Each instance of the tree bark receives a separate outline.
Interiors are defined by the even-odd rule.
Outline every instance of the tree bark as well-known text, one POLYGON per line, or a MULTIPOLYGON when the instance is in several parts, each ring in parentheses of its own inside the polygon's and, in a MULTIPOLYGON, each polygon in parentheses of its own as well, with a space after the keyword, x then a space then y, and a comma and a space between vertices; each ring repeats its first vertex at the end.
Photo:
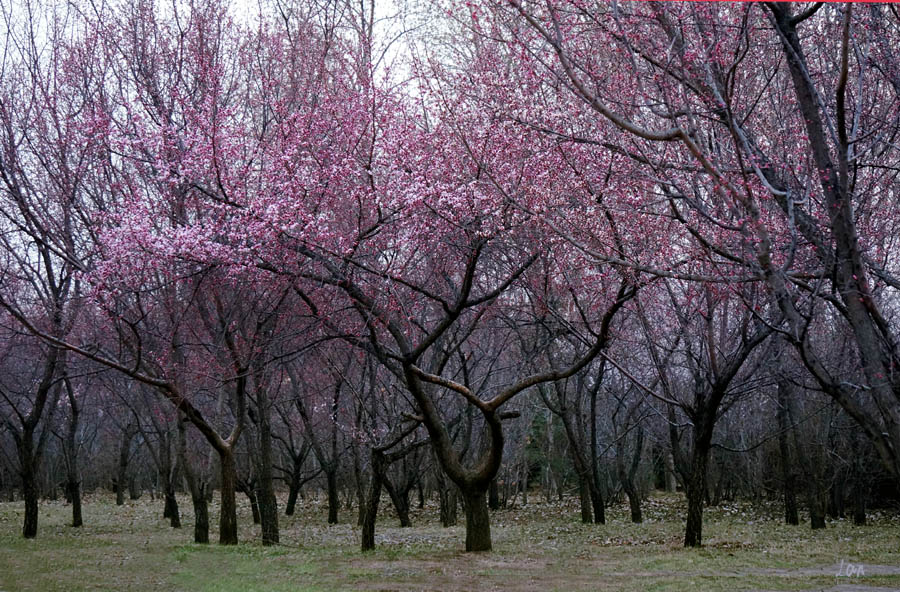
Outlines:
POLYGON ((497 481, 496 477, 491 480, 488 492, 488 505, 490 510, 499 510, 500 506, 499 493, 497 481))
POLYGON ((796 494, 796 484, 789 444, 788 433, 791 429, 788 410, 789 385, 784 380, 780 380, 778 387, 778 402, 777 419, 779 431, 779 447, 781 459, 785 513, 785 523, 791 525, 799 525, 799 515, 796 494))
POLYGON ((457 525, 457 499, 455 485, 445 477, 440 467, 436 468, 438 490, 439 494, 440 516, 442 527, 446 528, 457 525))
POLYGON ((338 524, 338 513, 340 502, 338 493, 337 478, 337 474, 333 467, 329 467, 329 469, 326 473, 328 504, 328 524, 338 524))
POLYGON ((205 489, 207 484, 198 478, 187 456, 186 429, 186 419, 180 415, 178 422, 178 454, 179 464, 183 469, 185 477, 191 496, 195 519, 194 526, 194 543, 207 544, 209 540, 209 524, 208 505, 205 489))
POLYGON ((67 474, 66 489, 67 497, 72 505, 72 527, 79 527, 83 526, 82 504, 77 462, 78 450, 76 439, 79 415, 79 405, 68 377, 64 380, 70 408, 70 413, 65 443, 66 455, 66 468, 67 474))
POLYGON ((38 522, 38 491, 35 473, 30 453, 20 453, 20 457, 23 461, 21 470, 22 488, 22 495, 25 506, 25 512, 23 524, 23 538, 35 538, 37 534, 38 522))
POLYGON ((490 551, 492 547, 490 523, 490 517, 487 503, 486 488, 481 489, 469 488, 463 492, 465 504, 466 518, 466 552, 473 552, 490 551))
POLYGON ((688 506, 684 546, 689 547, 699 547, 702 543, 703 504, 706 491, 707 468, 710 450, 713 427, 712 418, 716 411, 712 409, 712 414, 702 413, 693 418, 694 424, 694 444, 689 477, 686 484, 686 490, 688 506))
POLYGON ((853 523, 857 526, 864 526, 866 523, 866 512, 867 488, 858 481, 854 488, 853 523))
POLYGON ((389 479, 385 476, 383 480, 383 484, 387 491, 397 513, 401 527, 412 527, 409 515, 409 491, 395 487, 389 479))
POLYGON ((258 503, 262 533, 262 545, 267 546, 279 543, 279 527, 278 522, 277 499, 275 494, 272 464, 271 427, 269 417, 268 393, 264 385, 257 389, 257 407, 259 447, 258 480, 258 503))
POLYGON ((636 449, 630 463, 626 467, 625 458, 625 435, 621 436, 616 443, 617 454, 616 455, 616 467, 619 479, 625 492, 629 502, 631 521, 634 523, 641 523, 642 519, 641 502, 640 495, 634 482, 634 478, 639 465, 643 447, 643 430, 637 427, 637 436, 635 445, 636 449))
POLYGON ((289 487, 289 491, 285 509, 285 515, 290 516, 294 515, 297 500, 300 488, 300 475, 298 467, 294 466, 292 472, 289 487))
POLYGON ((593 515, 591 505, 590 491, 587 481, 583 476, 579 476, 579 487, 580 499, 581 519, 582 523, 589 524, 593 522, 593 515))
POLYGON ((665 491, 672 493, 676 492, 677 488, 677 482, 674 458, 671 450, 667 450, 664 454, 665 472, 665 491))
POLYGON ((169 517, 171 528, 181 528, 181 524, 180 513, 175 492, 174 484, 170 482, 165 484, 164 497, 166 510, 163 515, 169 517))
POLYGON ((371 481, 367 498, 363 517, 361 550, 364 552, 375 549, 375 526, 383 482, 385 468, 384 463, 384 457, 382 453, 376 450, 372 450, 372 472, 371 481))
POLYGON ((238 532, 236 512, 236 484, 237 478, 235 461, 233 452, 229 447, 217 451, 220 457, 221 477, 220 537, 218 542, 223 545, 236 545, 238 541, 238 532))

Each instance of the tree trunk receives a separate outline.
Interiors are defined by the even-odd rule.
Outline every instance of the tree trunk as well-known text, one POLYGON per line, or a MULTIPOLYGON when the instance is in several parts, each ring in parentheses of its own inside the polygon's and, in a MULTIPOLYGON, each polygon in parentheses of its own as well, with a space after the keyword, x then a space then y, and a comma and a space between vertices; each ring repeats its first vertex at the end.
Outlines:
POLYGON ((629 498, 630 514, 632 523, 642 523, 642 519, 641 498, 637 491, 633 489, 632 491, 626 492, 629 498))
POLYGON ((789 418, 787 396, 789 396, 787 383, 781 380, 778 386, 778 405, 777 418, 779 429, 779 450, 780 450, 786 524, 799 525, 799 515, 796 494, 796 483, 790 451, 788 432, 791 428, 789 418))
POLYGON ((209 522, 208 505, 205 492, 203 485, 201 485, 196 496, 192 490, 192 501, 195 518, 194 537, 194 543, 205 544, 209 543, 209 522))
POLYGON ((669 450, 667 450, 664 457, 665 467, 665 489, 667 492, 674 493, 677 489, 677 483, 674 459, 673 453, 669 450))
POLYGON ((233 452, 229 447, 218 451, 220 457, 221 475, 220 537, 218 542, 223 545, 236 545, 238 541, 238 533, 236 511, 236 483, 237 479, 235 461, 233 452))
POLYGON ((209 525, 208 504, 206 496, 206 483, 198 479, 187 456, 186 429, 186 420, 180 415, 178 422, 178 455, 179 463, 183 470, 191 496, 195 519, 194 526, 194 543, 207 544, 209 540, 209 525))
POLYGON ((132 501, 138 500, 141 496, 142 492, 139 484, 136 477, 132 476, 128 481, 129 495, 129 499, 132 501))
POLYGON ((811 529, 815 530, 826 528, 825 517, 826 519, 827 497, 828 493, 825 488, 821 478, 820 471, 813 471, 813 476, 808 488, 808 498, 811 529))
POLYGON ((592 478, 589 482, 589 489, 594 517, 594 522, 598 524, 605 524, 605 503, 602 492, 600 488, 600 484, 592 478))
POLYGON ((238 482, 238 491, 245 494, 251 506, 252 519, 254 524, 260 524, 261 522, 260 512, 256 486, 255 487, 255 481, 250 483, 244 482, 238 482))
POLYGON ((457 525, 457 501, 455 484, 447 478, 439 464, 435 469, 434 474, 439 496, 439 510, 442 527, 446 528, 457 525))
POLYGON ((385 477, 383 481, 383 485, 387 490, 400 522, 400 527, 412 527, 409 515, 409 511, 408 490, 398 489, 394 487, 390 480, 385 477))
POLYGON ((21 472, 22 484, 22 495, 25 505, 25 512, 23 526, 23 538, 35 538, 37 533, 38 523, 38 491, 35 472, 30 457, 27 464, 23 464, 21 472))
POLYGON ((498 488, 497 479, 493 478, 490 483, 488 493, 488 505, 490 510, 498 510, 500 507, 499 492, 498 488))
POLYGON ((165 495, 165 506, 167 509, 167 515, 170 521, 170 526, 173 528, 181 528, 181 524, 180 513, 175 492, 174 484, 170 482, 165 484, 164 497, 165 495))
POLYGON ((689 478, 686 484, 686 490, 688 506, 684 546, 689 547, 699 547, 702 543, 702 525, 703 503, 706 492, 707 465, 709 456, 712 431, 712 425, 707 426, 705 421, 695 418, 695 430, 694 447, 689 478))
POLYGON ((634 483, 634 475, 639 463, 643 445, 643 431, 638 427, 638 434, 634 456, 626 468, 625 457, 626 452, 625 445, 625 436, 620 437, 616 443, 616 467, 618 476, 621 484, 628 498, 632 523, 642 523, 641 501, 639 493, 634 483))
POLYGON ((455 486, 443 478, 439 485, 440 520, 443 527, 450 527, 457 525, 457 499, 455 486))
POLYGON ((463 492, 465 504, 466 518, 466 552, 490 551, 492 548, 489 511, 488 509, 485 489, 468 489, 463 492))
POLYGON ((275 494, 272 464, 271 429, 269 419, 268 391, 263 387, 257 390, 258 423, 259 431, 259 463, 257 468, 258 486, 258 505, 262 530, 262 542, 264 546, 279 544, 279 531, 277 505, 277 499, 275 494))
POLYGON ((857 481, 856 485, 854 487, 853 522, 855 526, 864 526, 866 523, 866 508, 867 488, 857 481))
POLYGON ((338 492, 336 471, 331 468, 326 472, 328 503, 328 524, 338 524, 338 512, 340 502, 338 492))
POLYGON ((374 450, 372 452, 372 472, 371 481, 368 494, 365 505, 365 509, 363 517, 361 550, 364 552, 375 549, 375 526, 383 482, 384 470, 384 459, 383 454, 374 450))
POLYGON ((288 497, 285 509, 285 515, 290 516, 294 515, 297 500, 300 488, 300 474, 298 468, 295 466, 292 472, 289 487, 288 497))
POLYGON ((580 507, 581 511, 581 519, 582 523, 589 524, 593 522, 593 515, 591 506, 590 491, 587 479, 583 476, 579 476, 580 507))
POLYGON ((810 501, 810 519, 811 527, 813 530, 826 528, 825 515, 825 504, 822 496, 816 493, 812 493, 810 501))
POLYGON ((424 509, 425 501, 425 494, 423 485, 421 477, 416 482, 418 501, 417 499, 418 509, 424 509))
POLYGON ((70 476, 67 482, 67 495, 71 498, 72 510, 72 527, 80 527, 83 525, 82 506, 80 484, 77 479, 70 476))
POLYGON ((64 381, 70 408, 70 413, 65 443, 66 473, 67 471, 66 492, 68 502, 72 504, 72 527, 81 527, 83 523, 80 485, 78 478, 78 448, 76 440, 80 411, 79 406, 69 379, 66 377, 64 381))

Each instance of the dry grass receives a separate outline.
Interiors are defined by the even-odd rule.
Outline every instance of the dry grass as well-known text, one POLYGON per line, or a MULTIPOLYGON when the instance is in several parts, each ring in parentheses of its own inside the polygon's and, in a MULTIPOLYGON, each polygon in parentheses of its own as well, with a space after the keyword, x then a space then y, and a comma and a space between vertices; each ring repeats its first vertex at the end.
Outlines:
MULTIPOLYGON (((495 513, 493 521, 494 552, 487 554, 463 554, 464 528, 441 529, 434 506, 413 512, 413 528, 400 529, 388 505, 378 529, 378 551, 364 555, 358 551, 359 530, 350 524, 327 526, 322 501, 307 500, 295 517, 280 517, 282 545, 265 549, 259 543, 259 528, 251 524, 248 506, 241 506, 241 545, 230 547, 192 545, 190 503, 181 499, 185 528, 173 531, 161 517, 162 503, 146 498, 118 508, 110 495, 88 497, 85 504, 85 528, 68 528, 69 508, 60 502, 42 504, 38 539, 27 541, 20 537, 22 503, 0 503, 0 591, 150 590, 261 591, 314 590, 672 590, 900 590, 900 518, 890 515, 875 515, 870 526, 857 528, 844 521, 831 522, 825 531, 812 532, 807 525, 788 527, 779 522, 776 509, 733 504, 707 510, 703 549, 682 549, 681 496, 654 496, 645 506, 646 522, 637 526, 629 523, 625 507, 611 507, 607 525, 581 525, 575 503, 539 503, 495 513), (835 577, 841 561, 864 565, 864 578, 835 577)), ((356 511, 344 510, 340 518, 354 524, 356 511)))

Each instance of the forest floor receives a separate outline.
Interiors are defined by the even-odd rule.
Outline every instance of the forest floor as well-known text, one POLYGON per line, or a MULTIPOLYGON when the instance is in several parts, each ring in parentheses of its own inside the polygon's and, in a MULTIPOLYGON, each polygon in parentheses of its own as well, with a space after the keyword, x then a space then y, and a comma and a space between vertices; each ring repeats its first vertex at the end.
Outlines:
MULTIPOLYGON (((656 494, 644 503, 645 523, 631 524, 624 504, 610 507, 606 525, 582 525, 576 500, 548 503, 531 496, 530 504, 492 513, 493 553, 464 554, 464 527, 441 528, 434 505, 412 512, 413 528, 400 528, 387 499, 377 530, 377 551, 361 554, 355 510, 342 510, 343 524, 327 526, 323 500, 306 499, 293 517, 280 516, 281 546, 263 547, 259 542, 259 527, 252 524, 246 499, 240 499, 240 546, 194 545, 192 541, 192 513, 188 498, 179 498, 184 528, 172 530, 162 518, 162 500, 151 501, 148 495, 118 508, 111 494, 87 496, 84 507, 85 527, 69 528, 70 507, 61 502, 42 502, 38 539, 21 539, 22 502, 0 503, 0 592, 26 591, 137 590, 169 591, 418 590, 460 591, 465 590, 652 590, 656 591, 777 590, 877 591, 900 590, 900 515, 875 512, 866 527, 854 527, 849 520, 829 521, 827 529, 813 532, 807 522, 792 528, 781 523, 779 508, 730 503, 706 509, 703 548, 682 548, 683 496, 656 494)), ((213 504, 210 515, 215 522, 218 508, 213 504)))

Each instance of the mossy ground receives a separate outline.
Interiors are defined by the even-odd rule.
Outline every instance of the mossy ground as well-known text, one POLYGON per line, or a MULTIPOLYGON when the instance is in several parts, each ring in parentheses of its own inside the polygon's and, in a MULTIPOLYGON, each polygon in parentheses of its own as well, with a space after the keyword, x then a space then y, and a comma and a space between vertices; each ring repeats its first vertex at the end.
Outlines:
POLYGON ((856 527, 844 520, 830 522, 825 531, 812 531, 807 523, 793 528, 780 523, 777 507, 754 507, 747 504, 727 504, 705 511, 704 548, 687 550, 681 547, 683 499, 680 495, 655 495, 645 503, 645 523, 630 524, 625 506, 612 506, 606 525, 582 525, 575 502, 537 502, 496 512, 492 518, 494 552, 479 554, 463 553, 464 527, 441 528, 433 505, 413 512, 413 528, 400 528, 387 502, 378 529, 376 552, 360 554, 355 510, 342 511, 343 524, 328 526, 323 501, 307 499, 294 517, 280 516, 282 545, 261 547, 258 527, 252 525, 246 503, 240 507, 241 544, 234 547, 192 544, 192 517, 188 499, 180 499, 184 528, 171 530, 161 516, 163 502, 145 497, 117 508, 111 495, 91 495, 85 500, 85 527, 76 530, 67 525, 70 508, 61 502, 42 502, 38 539, 26 541, 20 537, 22 503, 0 503, 0 591, 163 590, 209 591, 382 590, 641 590, 672 591, 769 590, 900 590, 900 516, 874 513, 868 526, 856 527), (863 565, 864 577, 837 577, 840 562, 863 565))

